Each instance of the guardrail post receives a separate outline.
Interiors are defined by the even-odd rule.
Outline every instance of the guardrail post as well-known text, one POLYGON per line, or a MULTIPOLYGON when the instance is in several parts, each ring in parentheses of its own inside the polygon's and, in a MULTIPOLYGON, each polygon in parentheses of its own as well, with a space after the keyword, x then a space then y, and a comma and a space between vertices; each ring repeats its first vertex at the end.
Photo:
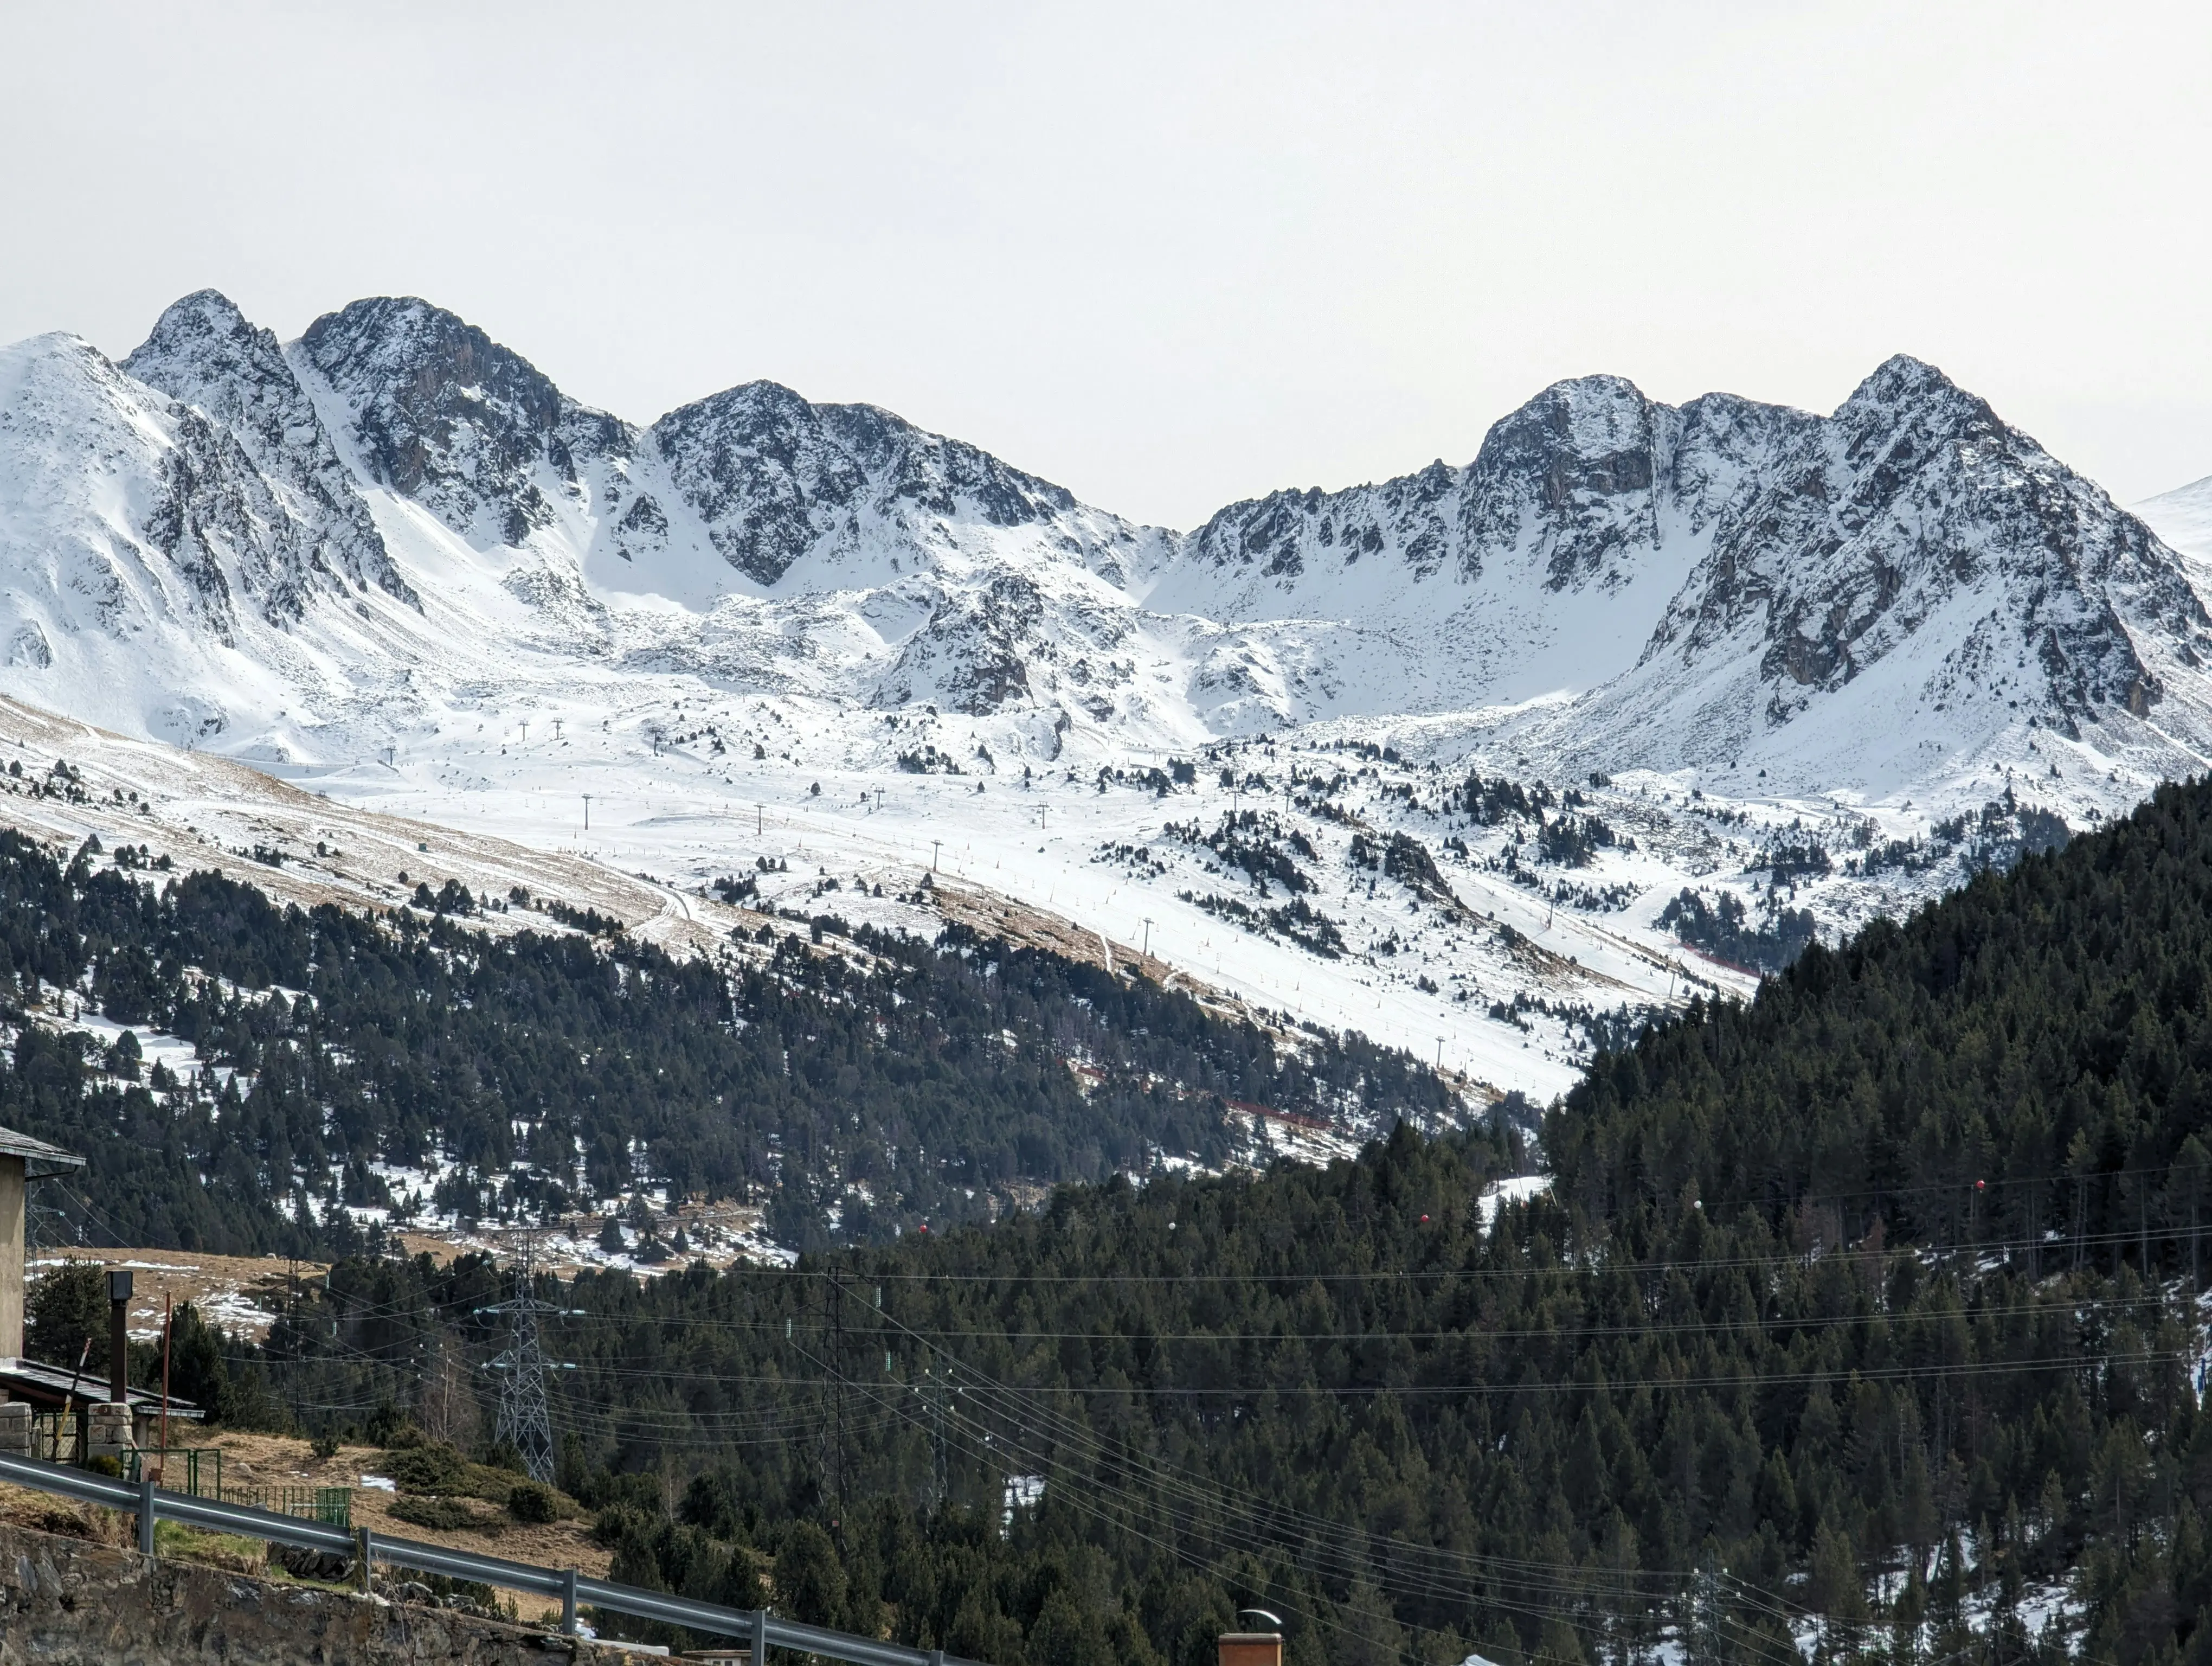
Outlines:
POLYGON ((748 1666, 766 1666, 769 1628, 769 1609, 763 1608, 754 1611, 751 1617, 750 1656, 748 1666))
POLYGON ((365 1524, 356 1528, 356 1572, 360 1591, 366 1596, 373 1592, 372 1565, 374 1535, 371 1529, 365 1524))
POLYGON ((564 1634, 574 1636, 578 1630, 578 1569, 572 1566, 565 1570, 563 1575, 562 1630, 564 1634))
POLYGON ((151 1560, 155 1554, 155 1483, 152 1474, 142 1470, 139 1488, 140 1498, 137 1521, 138 1547, 141 1554, 151 1560))
POLYGON ((945 1666, 945 1651, 941 1649, 935 1649, 929 1651, 930 1666, 945 1666))

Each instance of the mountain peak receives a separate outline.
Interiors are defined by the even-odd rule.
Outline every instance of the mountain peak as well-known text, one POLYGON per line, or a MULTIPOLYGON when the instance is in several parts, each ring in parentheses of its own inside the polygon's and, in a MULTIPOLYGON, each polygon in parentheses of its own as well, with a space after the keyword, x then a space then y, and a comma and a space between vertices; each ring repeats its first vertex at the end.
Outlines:
POLYGON ((625 423, 568 399, 536 366, 457 315, 415 296, 363 298, 313 320, 301 337, 300 350, 350 410, 355 444, 369 471, 381 483, 420 502, 462 535, 519 544, 556 517, 547 486, 558 493, 580 494, 579 463, 594 455, 629 455, 632 435, 625 423))
POLYGON ((148 337, 121 367, 133 379, 205 414, 227 430, 295 524, 293 553, 273 566, 266 604, 273 618, 299 618, 309 591, 342 577, 357 587, 371 584, 404 601, 416 599, 392 563, 384 542, 308 395, 272 331, 253 325, 222 292, 208 288, 182 297, 165 309, 148 337))
POLYGON ((237 305, 221 291, 209 287, 182 296, 163 310, 138 352, 143 352, 157 344, 192 338, 219 337, 245 338, 257 332, 237 305))
MULTIPOLYGON (((1632 380, 1613 374, 1595 374, 1555 381, 1492 427, 1491 434, 1510 435, 1529 428, 1543 432, 1552 441, 1587 457, 1613 454, 1647 438, 1650 401, 1632 380)), ((1491 449, 1488 435, 1483 449, 1491 449)))
POLYGON ((1875 410, 1937 409, 1948 408, 1985 415, 1994 422, 1994 414, 1984 400, 1962 389, 1939 368, 1911 355, 1899 353, 1886 360, 1864 379, 1834 414, 1838 420, 1846 420, 1851 412, 1875 410))

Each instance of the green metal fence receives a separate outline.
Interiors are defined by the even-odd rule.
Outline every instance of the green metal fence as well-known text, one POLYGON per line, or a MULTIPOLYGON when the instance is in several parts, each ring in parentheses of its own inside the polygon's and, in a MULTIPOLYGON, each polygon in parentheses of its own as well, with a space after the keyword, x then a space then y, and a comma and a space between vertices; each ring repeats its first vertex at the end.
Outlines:
POLYGON ((222 1450, 216 1448, 147 1449, 131 1452, 123 1462, 123 1478, 135 1485, 150 1474, 166 1491, 252 1507, 349 1530, 352 1489, 343 1487, 224 1484, 222 1450))
POLYGON ((352 1489, 343 1487, 291 1486, 245 1487, 234 1486, 223 1488, 218 1501, 261 1509, 276 1514, 309 1520, 349 1531, 352 1489))
POLYGON ((124 1477, 135 1484, 150 1473, 164 1488, 199 1497, 222 1498, 222 1450, 211 1448, 143 1448, 133 1450, 124 1458, 124 1477))

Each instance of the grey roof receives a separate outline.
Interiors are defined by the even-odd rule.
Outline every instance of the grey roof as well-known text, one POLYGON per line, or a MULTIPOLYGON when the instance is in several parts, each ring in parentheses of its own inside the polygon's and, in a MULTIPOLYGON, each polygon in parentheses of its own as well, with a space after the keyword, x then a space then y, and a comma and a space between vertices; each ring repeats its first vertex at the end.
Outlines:
POLYGON ((84 1158, 55 1146, 9 1129, 0 1128, 0 1156, 16 1156, 24 1159, 26 1180, 37 1180, 78 1171, 84 1167, 84 1158))
MULTIPOLYGON (((36 1404, 78 1405, 107 1402, 111 1386, 105 1371, 83 1372, 24 1358, 0 1358, 0 1386, 15 1398, 36 1404)), ((136 1408, 160 1408, 161 1395, 132 1386, 128 1389, 128 1403, 136 1408)), ((195 1403, 172 1395, 168 1402, 170 1415, 190 1420, 204 1415, 195 1403)))

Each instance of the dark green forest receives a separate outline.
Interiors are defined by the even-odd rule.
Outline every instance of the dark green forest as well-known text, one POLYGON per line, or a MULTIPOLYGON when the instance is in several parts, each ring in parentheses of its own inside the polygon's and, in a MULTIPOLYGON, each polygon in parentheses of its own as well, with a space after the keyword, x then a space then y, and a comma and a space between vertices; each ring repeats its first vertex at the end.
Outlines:
MULTIPOLYGON (((1039 1212, 805 1257, 795 1269, 584 1276, 559 1289, 561 1484, 596 1514, 622 1576, 888 1633, 1010 1666, 1201 1665, 1241 1605, 1285 1614, 1293 1661, 1583 1663, 1649 1657, 1664 1639, 1700 1659, 1782 1663, 1802 1643, 1826 1659, 2179 1664, 2212 1657, 2212 1421, 2201 1406, 2206 1106, 2212 1084, 2212 786, 2167 787, 2130 818, 1832 950, 1813 947, 1747 1005, 1705 1004, 1600 1060, 1544 1122, 1550 1190, 1489 1211, 1484 1190, 1528 1158, 1480 1130, 1427 1140, 1408 1128, 1329 1169, 1061 1187, 1039 1212)), ((483 1355, 492 1268, 352 1259, 260 1349, 202 1347, 195 1389, 247 1415, 378 1434, 436 1413, 464 1440, 436 1362, 483 1355)))
MULTIPOLYGON (((1483 1189, 1534 1158, 1485 1132, 1426 1139, 1407 1125, 1352 1162, 1231 1177, 1063 1183, 1036 1213, 807 1254, 793 1269, 581 1276, 556 1293, 560 1485, 593 1512, 623 1577, 888 1633, 1009 1666, 1201 1665, 1240 1605, 1284 1613, 1297 1666, 1487 1657, 1507 1666, 1647 1657, 1666 1639, 1704 1659, 1783 1663, 1802 1641, 1836 1660, 2179 1663, 2212 1656, 2212 1424, 2199 1406, 2207 1096, 2212 1086, 2212 787, 2167 787, 2132 817, 1832 949, 1811 947, 1747 1005, 1701 1005, 1601 1059, 1543 1124, 1551 1190, 1491 1211, 1483 1189)), ((498 1269, 354 1256, 255 1348, 196 1329, 185 1391, 240 1420, 483 1447, 489 1425, 480 1376, 498 1269)), ((442 964, 435 927, 382 927, 426 968, 442 964)), ((966 942, 915 952, 972 971, 1005 951, 966 942)))
POLYGON ((83 1185, 61 1191, 60 1238, 87 1229, 115 1241, 227 1251, 345 1255, 365 1248, 340 1205, 388 1202, 371 1163, 416 1164, 434 1147, 462 1165, 438 1202, 465 1219, 552 1216, 637 1188, 761 1200, 780 1242, 821 1246, 833 1205, 845 1239, 886 1238, 921 1222, 989 1219, 1015 1184, 1097 1178, 1150 1164, 1155 1148, 1218 1164, 1230 1152, 1220 1104, 1231 1097, 1323 1116, 1441 1118, 1452 1104, 1443 1084, 1415 1061, 1361 1039, 1313 1034, 1293 1056, 1251 1025, 1223 1021, 1184 994, 949 927, 935 943, 817 921, 805 938, 763 922, 749 953, 681 962, 651 946, 551 928, 497 937, 444 912, 280 909, 252 886, 211 872, 164 879, 88 848, 65 866, 15 833, 0 831, 0 1015, 15 1036, 0 1074, 0 1122, 85 1152, 83 1185), (143 1067, 133 1046, 103 1051, 82 1033, 29 1020, 78 998, 117 1023, 182 1037, 218 1072, 182 1085, 143 1067))

